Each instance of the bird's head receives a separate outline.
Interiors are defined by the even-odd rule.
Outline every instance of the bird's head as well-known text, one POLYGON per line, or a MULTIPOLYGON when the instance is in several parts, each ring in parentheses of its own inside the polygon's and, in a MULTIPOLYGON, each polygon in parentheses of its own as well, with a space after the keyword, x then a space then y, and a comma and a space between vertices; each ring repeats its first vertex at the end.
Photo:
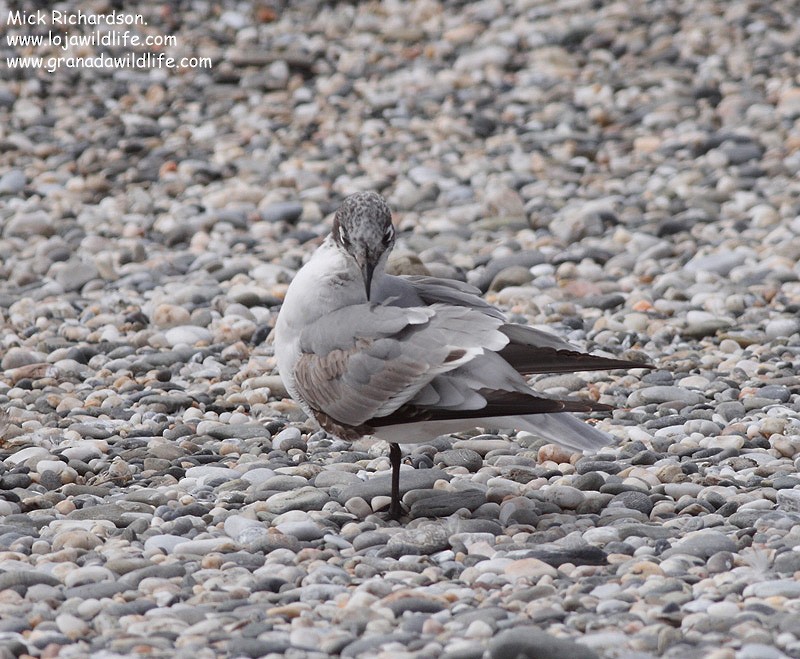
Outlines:
POLYGON ((363 277, 367 299, 371 298, 371 287, 373 275, 384 268, 389 254, 395 242, 395 232, 392 222, 390 210, 385 200, 377 193, 370 191, 353 194, 347 197, 335 214, 332 232, 333 241, 342 252, 356 263, 363 277))

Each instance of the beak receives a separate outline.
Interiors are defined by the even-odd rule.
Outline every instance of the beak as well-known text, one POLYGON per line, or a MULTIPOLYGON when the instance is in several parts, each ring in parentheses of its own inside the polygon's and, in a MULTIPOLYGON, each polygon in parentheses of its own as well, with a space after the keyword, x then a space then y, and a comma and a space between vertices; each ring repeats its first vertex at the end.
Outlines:
POLYGON ((374 270, 374 265, 370 263, 366 263, 361 267, 362 274, 364 281, 367 300, 369 301, 371 297, 371 284, 373 276, 374 270))

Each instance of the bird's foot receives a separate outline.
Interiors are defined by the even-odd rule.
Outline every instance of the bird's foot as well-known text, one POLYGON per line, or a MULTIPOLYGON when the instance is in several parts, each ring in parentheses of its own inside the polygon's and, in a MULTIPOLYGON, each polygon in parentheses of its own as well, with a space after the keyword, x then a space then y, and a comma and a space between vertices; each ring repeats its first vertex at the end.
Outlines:
POLYGON ((375 511, 375 512, 383 517, 388 521, 400 521, 403 516, 408 514, 409 508, 401 503, 392 501, 388 504, 375 511))

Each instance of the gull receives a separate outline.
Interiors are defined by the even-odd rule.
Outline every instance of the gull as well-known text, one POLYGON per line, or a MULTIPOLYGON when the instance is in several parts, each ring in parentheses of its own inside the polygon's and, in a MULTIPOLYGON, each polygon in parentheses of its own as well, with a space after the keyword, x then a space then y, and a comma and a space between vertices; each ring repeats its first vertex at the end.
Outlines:
POLYGON ((613 441, 613 437, 573 416, 571 412, 609 411, 611 407, 588 400, 556 400, 534 391, 524 377, 541 373, 568 373, 592 370, 651 368, 648 364, 587 354, 554 335, 525 325, 507 322, 503 313, 480 297, 480 291, 464 282, 427 276, 394 276, 384 272, 396 236, 388 203, 376 192, 362 192, 346 197, 335 215, 331 232, 295 276, 287 289, 274 329, 274 347, 278 369, 288 393, 319 426, 342 440, 352 441, 371 434, 390 443, 391 487, 390 517, 397 519, 401 514, 399 481, 401 458, 400 444, 422 443, 440 435, 477 428, 505 428, 528 431, 564 447, 577 451, 595 450, 613 441))

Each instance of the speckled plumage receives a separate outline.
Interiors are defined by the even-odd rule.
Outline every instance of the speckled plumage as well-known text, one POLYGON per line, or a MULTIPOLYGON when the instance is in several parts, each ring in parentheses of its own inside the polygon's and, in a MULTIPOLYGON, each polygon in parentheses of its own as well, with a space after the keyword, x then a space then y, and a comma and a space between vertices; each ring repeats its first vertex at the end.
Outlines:
POLYGON ((334 218, 332 233, 334 240, 345 249, 357 244, 373 245, 382 239, 388 228, 392 226, 391 212, 388 205, 380 195, 372 191, 352 194, 346 198, 336 212, 334 218))
POLYGON ((351 255, 359 267, 364 278, 368 299, 371 294, 371 284, 374 270, 381 261, 381 257, 389 253, 394 244, 395 234, 390 210, 384 199, 377 193, 369 191, 353 194, 346 198, 335 214, 331 235, 335 243, 345 252, 351 255))

